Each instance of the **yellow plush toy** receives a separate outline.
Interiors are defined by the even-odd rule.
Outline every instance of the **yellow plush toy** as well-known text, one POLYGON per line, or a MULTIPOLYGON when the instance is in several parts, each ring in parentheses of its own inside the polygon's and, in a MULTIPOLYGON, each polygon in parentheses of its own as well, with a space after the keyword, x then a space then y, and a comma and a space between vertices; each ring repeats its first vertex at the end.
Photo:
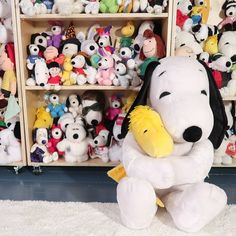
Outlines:
POLYGON ((209 36, 205 42, 203 48, 204 51, 206 52, 210 55, 214 55, 214 54, 218 53, 218 39, 217 35, 212 35, 214 36, 209 36))
POLYGON ((208 20, 210 9, 210 0, 204 0, 204 3, 201 5, 194 6, 192 9, 191 16, 193 16, 200 15, 202 19, 201 18, 201 23, 204 24, 206 24, 208 20))
POLYGON ((69 57, 65 57, 63 65, 63 70, 62 79, 63 85, 68 86, 76 84, 76 80, 72 78, 71 77, 72 72, 73 68, 72 64, 71 63, 71 58, 69 57))
POLYGON ((42 106, 38 108, 36 112, 36 120, 33 127, 34 129, 37 128, 50 128, 52 126, 53 122, 53 120, 49 112, 46 112, 46 109, 42 106))
POLYGON ((121 34, 125 37, 132 37, 134 33, 135 29, 134 23, 132 21, 128 21, 126 25, 122 27, 121 32, 121 34))
POLYGON ((130 114, 129 119, 130 117, 129 131, 133 134, 136 141, 145 153, 152 157, 158 157, 158 158, 167 156, 171 154, 173 150, 173 141, 171 137, 164 127, 161 119, 158 113, 148 106, 140 106, 142 105, 136 107, 130 114))
MULTIPOLYGON (((171 154, 173 150, 173 140, 164 127, 164 126, 158 113, 148 106, 143 106, 141 105, 136 107, 130 114, 130 118, 129 131, 132 132, 137 142, 144 152, 148 154, 149 156, 159 158, 167 156, 171 154)), ((118 183, 122 178, 126 176, 125 170, 122 164, 121 164, 111 170, 106 174, 110 177, 118 183)), ((156 203, 161 207, 165 207, 161 200, 157 198, 156 203)))
POLYGON ((121 4, 120 4, 118 12, 121 13, 130 13, 132 11, 133 5, 133 0, 122 0, 121 4))
POLYGON ((129 113, 128 112, 130 108, 134 102, 137 95, 138 94, 132 93, 127 99, 125 105, 122 107, 122 111, 125 113, 129 113))

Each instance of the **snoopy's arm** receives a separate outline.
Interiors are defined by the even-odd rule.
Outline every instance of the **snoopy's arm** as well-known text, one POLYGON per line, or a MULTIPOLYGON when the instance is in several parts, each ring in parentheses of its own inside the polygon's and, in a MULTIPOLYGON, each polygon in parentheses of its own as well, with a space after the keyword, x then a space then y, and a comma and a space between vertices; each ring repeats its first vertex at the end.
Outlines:
POLYGON ((174 173, 171 165, 166 161, 167 159, 163 160, 150 157, 147 155, 145 155, 136 142, 132 134, 133 133, 128 133, 125 138, 123 142, 122 149, 122 162, 124 166, 127 176, 136 178, 140 179, 144 179, 151 183, 153 187, 160 189, 168 188, 174 185, 174 173))
POLYGON ((172 156, 168 159, 174 171, 175 175, 175 184, 177 185, 189 183, 194 183, 198 182, 203 181, 208 174, 212 166, 213 162, 214 155, 214 151, 212 143, 207 139, 207 140, 202 141, 193 145, 192 149, 188 155, 182 156, 172 156))
POLYGON ((147 180, 156 188, 161 189, 168 188, 174 185, 199 182, 204 179, 207 175, 210 169, 213 162, 213 149, 212 145, 209 140, 203 141, 194 145, 191 151, 188 155, 184 156, 172 156, 165 158, 152 158, 144 154, 134 139, 133 135, 130 133, 128 133, 123 143, 122 150, 123 165, 124 165, 127 175, 138 178, 147 180))

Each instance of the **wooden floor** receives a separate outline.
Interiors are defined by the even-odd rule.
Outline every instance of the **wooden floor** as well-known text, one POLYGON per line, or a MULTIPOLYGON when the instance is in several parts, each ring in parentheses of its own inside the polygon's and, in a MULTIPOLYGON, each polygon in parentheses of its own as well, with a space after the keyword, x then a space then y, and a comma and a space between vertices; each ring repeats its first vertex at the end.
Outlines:
MULTIPOLYGON (((109 168, 76 167, 68 167, 64 168, 60 167, 42 167, 43 173, 38 176, 34 175, 31 168, 23 168, 17 176, 12 167, 0 167, 0 199, 21 200, 35 200, 58 201, 106 202, 116 202, 116 183, 107 177, 106 173, 109 168)), ((236 168, 213 168, 207 181, 216 184, 224 189, 227 193, 230 204, 236 204, 236 168)))

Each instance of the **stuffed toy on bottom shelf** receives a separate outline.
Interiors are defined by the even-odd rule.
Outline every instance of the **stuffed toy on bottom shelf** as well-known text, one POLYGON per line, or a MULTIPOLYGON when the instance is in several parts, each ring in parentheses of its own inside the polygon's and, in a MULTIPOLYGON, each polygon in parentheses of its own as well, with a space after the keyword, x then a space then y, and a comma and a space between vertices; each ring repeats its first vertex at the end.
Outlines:
POLYGON ((74 124, 69 124, 66 129, 65 134, 66 138, 65 138, 57 144, 57 150, 61 152, 65 152, 64 158, 65 157, 66 162, 74 163, 75 162, 82 162, 88 160, 88 146, 89 144, 87 136, 87 132, 84 126, 78 123, 72 123, 74 124))
POLYGON ((18 122, 14 123, 12 123, 9 127, 1 131, 0 132, 0 164, 7 164, 20 161, 22 160, 21 149, 21 145, 19 141, 20 137, 20 123, 18 122))
POLYGON ((109 131, 104 128, 97 132, 97 135, 90 143, 91 146, 89 155, 92 159, 96 158, 100 158, 103 162, 107 163, 109 160, 109 148, 111 140, 111 135, 109 131))
POLYGON ((31 148, 30 153, 30 157, 32 162, 39 162, 48 163, 59 160, 58 159, 58 154, 59 153, 55 152, 51 154, 49 153, 47 145, 48 145, 48 129, 44 128, 37 128, 33 130, 33 141, 34 143, 31 148))
POLYGON ((150 63, 146 71, 143 84, 132 107, 124 120, 122 127, 122 135, 124 139, 122 147, 122 162, 127 176, 121 179, 117 188, 117 199, 123 224, 131 229, 143 229, 149 227, 156 215, 158 208, 156 204, 156 194, 161 199, 172 219, 178 229, 188 232, 197 232, 214 219, 226 206, 227 197, 224 191, 215 185, 204 182, 212 166, 214 154, 213 147, 218 148, 222 142, 227 125, 227 121, 223 104, 210 70, 205 64, 187 57, 168 57, 156 62, 150 63), (128 131, 130 113, 136 106, 147 104, 147 98, 153 110, 159 113, 166 130, 173 140, 174 146, 173 153, 165 158, 153 158, 146 154, 138 145, 133 134, 128 131))

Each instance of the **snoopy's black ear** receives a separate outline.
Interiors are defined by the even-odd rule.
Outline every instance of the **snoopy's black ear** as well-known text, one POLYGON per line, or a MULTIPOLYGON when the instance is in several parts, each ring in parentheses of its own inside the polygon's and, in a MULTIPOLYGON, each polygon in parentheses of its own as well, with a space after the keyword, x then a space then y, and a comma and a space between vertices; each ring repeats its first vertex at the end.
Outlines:
POLYGON ((121 133, 122 138, 124 138, 126 135, 128 131, 129 122, 129 118, 128 118, 130 114, 136 106, 141 105, 146 105, 148 93, 150 85, 151 79, 153 72, 160 63, 157 61, 152 61, 148 66, 145 72, 143 85, 142 86, 135 100, 124 119, 122 126, 121 133))
POLYGON ((215 149, 217 149, 221 144, 227 129, 227 117, 225 111, 224 105, 219 91, 217 87, 213 76, 211 71, 207 65, 203 62, 199 61, 205 68, 205 69, 207 73, 209 82, 210 100, 210 105, 213 113, 214 119, 214 123, 212 131, 209 137, 209 139, 212 143, 215 149))
POLYGON ((66 107, 69 108, 70 106, 69 96, 68 98, 67 96, 66 103, 66 107))

